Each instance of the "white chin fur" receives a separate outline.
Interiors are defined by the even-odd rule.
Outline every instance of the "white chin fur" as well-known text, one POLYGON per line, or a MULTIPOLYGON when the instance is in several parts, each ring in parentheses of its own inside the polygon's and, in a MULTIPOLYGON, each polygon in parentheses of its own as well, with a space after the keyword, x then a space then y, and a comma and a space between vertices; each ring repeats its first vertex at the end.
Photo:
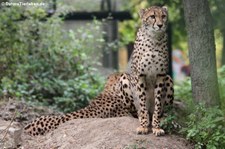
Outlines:
POLYGON ((149 28, 149 32, 156 33, 166 32, 165 31, 165 29, 161 28, 162 29, 158 28, 149 28))

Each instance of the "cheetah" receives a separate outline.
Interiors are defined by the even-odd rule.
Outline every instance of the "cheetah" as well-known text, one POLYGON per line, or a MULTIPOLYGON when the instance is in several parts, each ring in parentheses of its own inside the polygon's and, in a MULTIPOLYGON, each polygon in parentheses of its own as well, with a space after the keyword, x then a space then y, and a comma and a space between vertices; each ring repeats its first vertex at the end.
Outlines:
POLYGON ((166 7, 158 7, 154 6, 140 11, 140 16, 142 20, 142 26, 137 33, 137 37, 135 42, 134 49, 127 72, 123 73, 116 73, 109 76, 103 91, 85 108, 68 114, 56 116, 42 116, 26 126, 23 130, 33 136, 42 135, 56 128, 61 124, 72 119, 83 118, 103 118, 127 116, 131 116, 139 118, 140 124, 141 126, 137 128, 137 134, 145 134, 149 132, 150 120, 152 121, 152 131, 157 136, 163 135, 165 131, 160 128, 160 118, 163 113, 163 109, 164 105, 171 105, 173 101, 173 82, 170 76, 166 75, 168 66, 167 41, 166 31, 167 19, 167 11, 166 7))
POLYGON ((36 119, 35 120, 24 127, 24 132, 32 136, 41 135, 43 135, 50 131, 55 129, 61 124, 72 119, 83 118, 108 118, 112 117, 133 116, 137 115, 135 109, 134 105, 130 102, 128 102, 122 101, 120 97, 118 91, 119 93, 118 87, 119 89, 119 80, 121 76, 121 73, 116 73, 109 75, 104 87, 104 90, 93 100, 92 100, 88 106, 84 108, 74 112, 65 114, 66 115, 56 115, 42 116, 36 119))
POLYGON ((145 134, 149 132, 150 120, 150 113, 152 113, 152 132, 157 136, 163 135, 165 133, 163 129, 160 128, 160 117, 162 114, 164 105, 173 104, 173 92, 174 92, 172 79, 167 75, 168 67, 167 33, 166 33, 168 18, 168 12, 167 7, 152 6, 152 7, 145 9, 140 10, 139 14, 142 22, 142 24, 137 33, 136 39, 134 45, 134 49, 129 63, 129 67, 127 71, 133 80, 130 80, 123 75, 121 79, 122 85, 121 91, 124 95, 120 98, 129 98, 128 101, 133 99, 136 108, 138 112, 138 117, 140 122, 140 126, 136 129, 138 134, 145 134))

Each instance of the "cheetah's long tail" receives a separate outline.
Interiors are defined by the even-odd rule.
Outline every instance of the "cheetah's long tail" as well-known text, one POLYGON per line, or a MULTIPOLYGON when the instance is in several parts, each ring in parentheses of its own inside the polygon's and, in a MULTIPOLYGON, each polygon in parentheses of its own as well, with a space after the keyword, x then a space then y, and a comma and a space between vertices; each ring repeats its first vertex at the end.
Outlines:
POLYGON ((86 108, 78 110, 78 111, 70 113, 64 115, 52 116, 54 115, 46 116, 42 116, 36 119, 32 122, 28 124, 24 127, 24 132, 32 136, 41 135, 43 135, 48 132, 55 129, 61 124, 73 119, 88 118, 94 118, 101 117, 101 114, 98 114, 99 111, 98 110, 95 106, 91 105, 90 105, 86 107, 86 108))

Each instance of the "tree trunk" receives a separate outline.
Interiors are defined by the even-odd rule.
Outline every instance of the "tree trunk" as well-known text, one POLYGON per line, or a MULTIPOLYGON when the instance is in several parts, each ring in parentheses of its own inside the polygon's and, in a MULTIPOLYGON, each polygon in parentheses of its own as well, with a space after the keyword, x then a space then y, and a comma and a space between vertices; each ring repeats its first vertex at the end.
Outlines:
POLYGON ((213 30, 212 17, 210 12, 209 5, 207 0, 183 0, 185 19, 188 35, 188 39, 189 53, 191 69, 191 76, 192 88, 193 98, 197 103, 202 102, 206 103, 207 106, 219 105, 219 95, 217 75, 216 65, 215 48, 215 43, 213 30))
POLYGON ((223 43, 222 56, 221 65, 225 65, 225 29, 222 29, 222 33, 223 43))

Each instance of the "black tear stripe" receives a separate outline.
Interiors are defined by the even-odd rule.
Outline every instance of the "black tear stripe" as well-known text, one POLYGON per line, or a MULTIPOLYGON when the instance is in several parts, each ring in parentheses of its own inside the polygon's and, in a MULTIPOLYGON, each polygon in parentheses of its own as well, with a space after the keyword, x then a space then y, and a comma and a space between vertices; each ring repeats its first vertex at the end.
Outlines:
MULTIPOLYGON (((156 22, 156 16, 153 24, 153 29, 156 22)), ((154 17, 155 15, 155 10, 154 12, 154 17)))

